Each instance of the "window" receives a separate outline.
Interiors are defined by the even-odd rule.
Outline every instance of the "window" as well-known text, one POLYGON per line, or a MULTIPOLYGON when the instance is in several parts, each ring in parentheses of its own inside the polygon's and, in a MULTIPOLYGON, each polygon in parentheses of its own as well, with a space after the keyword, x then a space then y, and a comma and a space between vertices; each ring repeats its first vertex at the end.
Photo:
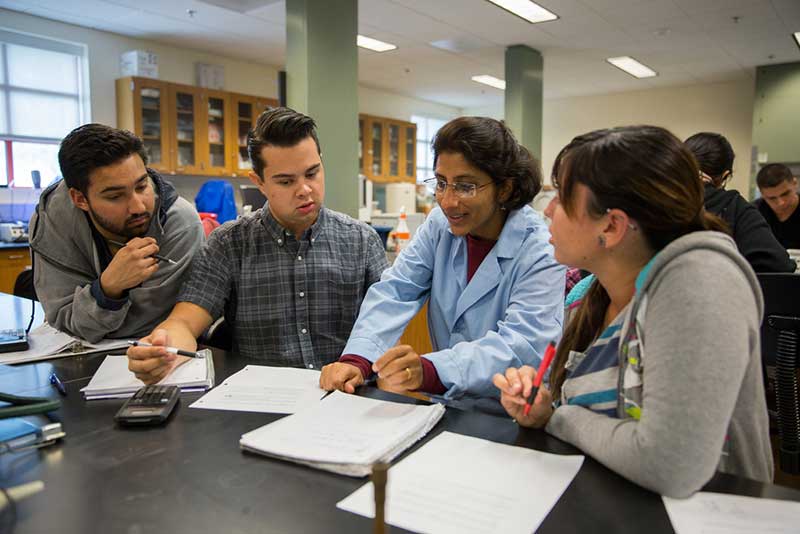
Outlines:
POLYGON ((57 155, 59 142, 69 131, 89 120, 87 63, 85 46, 0 29, 0 186, 21 187, 32 187, 36 175, 43 187, 60 177, 57 155))
POLYGON ((417 137, 417 143, 416 154, 417 160, 416 177, 418 185, 428 178, 433 177, 434 173, 433 152, 431 143, 434 136, 439 129, 449 121, 440 119, 428 117, 412 115, 411 122, 416 123, 417 127, 416 133, 417 137))

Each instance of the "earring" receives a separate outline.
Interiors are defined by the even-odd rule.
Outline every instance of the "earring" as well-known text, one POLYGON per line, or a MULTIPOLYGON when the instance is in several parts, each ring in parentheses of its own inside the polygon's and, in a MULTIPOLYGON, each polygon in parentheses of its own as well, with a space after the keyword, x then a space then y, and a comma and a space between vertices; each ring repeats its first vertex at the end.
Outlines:
POLYGON ((606 241, 605 236, 601 235, 599 235, 598 238, 598 243, 601 248, 605 248, 606 246, 606 241))

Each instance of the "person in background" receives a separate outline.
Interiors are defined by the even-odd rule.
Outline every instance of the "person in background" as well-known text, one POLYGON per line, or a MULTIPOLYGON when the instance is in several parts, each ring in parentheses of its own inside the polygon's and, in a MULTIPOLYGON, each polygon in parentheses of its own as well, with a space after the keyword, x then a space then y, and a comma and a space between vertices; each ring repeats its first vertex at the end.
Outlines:
POLYGON ((323 368, 320 383, 325 390, 338 389, 350 392, 376 372, 379 387, 396 392, 419 391, 452 397, 498 397, 491 383, 492 374, 509 366, 538 363, 549 341, 559 338, 562 326, 565 268, 554 261, 547 228, 542 218, 528 205, 541 188, 541 173, 537 161, 518 143, 506 125, 492 118, 462 117, 450 121, 438 131, 433 141, 435 176, 432 180, 438 204, 381 280, 369 289, 340 361, 323 368), (433 352, 423 355, 409 345, 395 346, 405 327, 426 302, 433 352))
POLYGON ((168 315, 177 298, 179 289, 187 274, 192 257, 203 242, 203 233, 199 217, 190 203, 178 196, 174 188, 156 172, 146 167, 147 157, 142 141, 131 133, 100 124, 86 124, 70 132, 61 143, 58 156, 63 179, 44 190, 30 222, 30 243, 33 254, 35 290, 44 308, 47 321, 53 327, 94 343, 105 337, 116 338, 138 337, 148 332, 168 315))
POLYGON ((778 241, 787 249, 800 249, 800 198, 798 194, 798 181, 789 168, 783 164, 773 163, 763 167, 757 175, 757 184, 762 198, 755 200, 756 206, 766 220, 778 241))
POLYGON ((575 446, 624 477, 655 492, 672 497, 685 497, 700 489, 717 470, 764 482, 772 480, 773 466, 762 372, 759 331, 764 306, 756 275, 723 230, 723 222, 703 209, 703 187, 694 157, 681 141, 664 129, 651 126, 631 126, 591 132, 573 139, 561 164, 556 184, 558 195, 547 208, 557 261, 593 272, 593 280, 571 311, 549 375, 549 387, 540 387, 528 415, 524 411, 536 372, 532 367, 511 368, 493 378, 505 409, 520 425, 539 428, 575 446))
POLYGON ((253 168, 249 178, 267 198, 265 206, 248 216, 226 223, 215 230, 194 260, 191 273, 171 314, 144 340, 155 347, 131 347, 128 351, 129 369, 145 383, 157 382, 187 358, 166 353, 165 345, 195 351, 198 337, 217 319, 223 316, 232 334, 233 352, 264 365, 319 368, 339 357, 349 335, 365 293, 388 265, 384 248, 376 232, 364 223, 324 207, 325 176, 315 122, 309 117, 287 108, 275 108, 262 113, 248 136, 248 150, 253 168))
POLYGON ((735 154, 728 140, 719 133, 702 132, 689 137, 684 143, 694 155, 700 170, 700 177, 704 185, 704 204, 706 210, 722 218, 728 226, 738 249, 756 272, 794 272, 796 266, 794 261, 789 258, 785 248, 775 238, 771 229, 759 211, 735 190, 725 190, 725 184, 731 177, 735 154))

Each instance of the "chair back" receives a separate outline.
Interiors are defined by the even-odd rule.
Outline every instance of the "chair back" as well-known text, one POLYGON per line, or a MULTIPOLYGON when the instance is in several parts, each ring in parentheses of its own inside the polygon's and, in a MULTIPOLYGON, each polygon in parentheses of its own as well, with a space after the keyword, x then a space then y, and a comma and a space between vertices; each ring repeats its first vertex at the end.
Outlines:
POLYGON ((240 191, 242 202, 242 206, 251 205, 253 211, 257 210, 263 207, 266 202, 266 198, 256 186, 252 185, 240 185, 240 191))
POLYGON ((779 434, 779 465, 781 470, 790 474, 800 474, 800 416, 797 371, 800 347, 800 273, 763 273, 757 275, 764 296, 765 310, 761 328, 762 361, 765 367, 774 366, 775 370, 774 392, 779 434))
POLYGON ((27 268, 19 273, 15 281, 13 292, 15 296, 29 299, 34 301, 38 300, 33 281, 33 268, 27 268))

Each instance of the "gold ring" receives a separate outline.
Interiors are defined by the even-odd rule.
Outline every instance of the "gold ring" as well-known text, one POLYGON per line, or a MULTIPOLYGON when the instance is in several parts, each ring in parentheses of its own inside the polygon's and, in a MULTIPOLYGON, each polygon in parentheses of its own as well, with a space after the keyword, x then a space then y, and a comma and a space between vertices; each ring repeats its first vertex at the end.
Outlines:
POLYGON ((406 367, 405 370, 407 374, 407 380, 411 380, 412 376, 412 374, 410 370, 410 368, 406 367))

